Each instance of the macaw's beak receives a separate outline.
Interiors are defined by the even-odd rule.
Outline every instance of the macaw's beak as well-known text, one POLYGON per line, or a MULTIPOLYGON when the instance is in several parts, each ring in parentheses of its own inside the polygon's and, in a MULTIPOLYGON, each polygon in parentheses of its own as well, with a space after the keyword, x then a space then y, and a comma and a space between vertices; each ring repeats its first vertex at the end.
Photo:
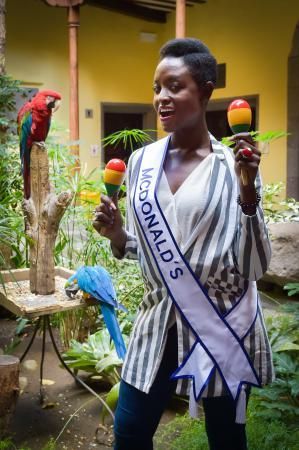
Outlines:
POLYGON ((46 98, 46 102, 47 108, 52 110, 52 112, 55 112, 59 108, 61 101, 60 99, 57 99, 51 96, 47 96, 46 98))
POLYGON ((61 104, 61 100, 57 100, 59 99, 55 100, 54 105, 53 109, 52 107, 52 112, 55 113, 59 108, 61 104))
POLYGON ((68 297, 72 299, 74 298, 79 290, 77 287, 68 286, 70 287, 65 287, 65 291, 68 297))

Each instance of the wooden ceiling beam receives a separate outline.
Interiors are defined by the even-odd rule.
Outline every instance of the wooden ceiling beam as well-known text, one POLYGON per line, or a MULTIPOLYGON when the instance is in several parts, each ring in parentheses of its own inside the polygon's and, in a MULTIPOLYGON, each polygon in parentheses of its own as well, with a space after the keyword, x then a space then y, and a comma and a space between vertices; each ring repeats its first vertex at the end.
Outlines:
POLYGON ((84 4, 105 9, 124 14, 130 16, 148 21, 162 23, 166 23, 167 19, 166 16, 166 12, 150 9, 125 0, 85 0, 84 4))
POLYGON ((145 6, 146 9, 149 9, 155 11, 160 11, 165 13, 166 14, 171 12, 175 10, 168 7, 166 7, 155 5, 153 6, 145 6))
POLYGON ((157 3, 161 4, 165 6, 175 6, 175 2, 172 0, 130 0, 131 3, 139 3, 146 4, 153 3, 157 3))
MULTIPOLYGON (((172 8, 176 6, 176 0, 127 0, 131 3, 138 3, 146 5, 149 4, 158 4, 172 8)), ((194 1, 192 0, 187 0, 186 3, 187 5, 192 6, 194 5, 194 1)))
POLYGON ((66 7, 72 7, 77 6, 83 3, 85 1, 83 0, 43 0, 45 3, 51 6, 66 7))
POLYGON ((175 10, 175 6, 171 5, 167 5, 162 3, 163 2, 148 2, 144 3, 137 0, 135 4, 138 5, 145 7, 143 8, 148 8, 156 10, 160 9, 165 11, 166 12, 170 12, 174 10, 175 10))
MULTIPOLYGON (((162 9, 166 11, 170 12, 176 9, 176 5, 175 2, 169 1, 167 3, 163 0, 137 0, 133 3, 146 7, 153 9, 162 9)), ((191 1, 186 1, 186 6, 190 7, 194 6, 193 2, 191 1)))

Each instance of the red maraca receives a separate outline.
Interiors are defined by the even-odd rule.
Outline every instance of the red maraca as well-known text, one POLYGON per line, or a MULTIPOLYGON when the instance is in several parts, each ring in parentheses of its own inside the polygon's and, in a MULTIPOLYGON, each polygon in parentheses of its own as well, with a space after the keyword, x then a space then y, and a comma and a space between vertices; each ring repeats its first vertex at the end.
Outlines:
MULTIPOLYGON (((252 119, 252 114, 250 106, 246 100, 240 99, 236 99, 230 103, 227 112, 228 122, 231 129, 234 134, 243 132, 247 132, 250 128, 252 119)), ((241 178, 243 185, 248 185, 248 175, 245 169, 241 169, 241 178)), ((252 151, 248 148, 243 148, 242 153, 243 157, 248 158, 252 157, 252 151)))
POLYGON ((124 180, 125 176, 126 168, 126 164, 121 159, 114 158, 109 161, 106 165, 104 172, 104 182, 108 196, 111 197, 117 192, 118 192, 124 180))

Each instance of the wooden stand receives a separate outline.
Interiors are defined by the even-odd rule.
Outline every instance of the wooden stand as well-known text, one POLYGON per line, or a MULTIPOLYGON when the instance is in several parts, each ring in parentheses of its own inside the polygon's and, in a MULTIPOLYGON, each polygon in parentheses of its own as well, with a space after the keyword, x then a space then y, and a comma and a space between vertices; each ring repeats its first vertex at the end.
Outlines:
POLYGON ((49 181, 49 165, 47 152, 44 144, 34 143, 31 150, 30 168, 31 178, 31 198, 23 200, 23 207, 25 219, 25 229, 26 233, 30 239, 30 289, 32 293, 44 295, 55 293, 55 285, 54 247, 60 221, 67 207, 72 199, 72 195, 69 191, 63 192, 56 196, 49 181))
MULTIPOLYGON (((0 284, 0 304, 10 311, 19 316, 30 318, 38 318, 31 338, 24 352, 20 358, 21 363, 25 359, 36 337, 38 330, 42 330, 42 342, 40 372, 40 400, 42 404, 45 396, 44 388, 42 383, 46 341, 46 332, 48 331, 55 352, 61 364, 77 382, 97 398, 113 416, 113 414, 102 398, 70 369, 62 358, 55 340, 51 326, 50 318, 51 314, 75 309, 85 307, 99 305, 95 298, 85 301, 79 292, 73 299, 69 299, 64 292, 64 286, 65 282, 74 272, 67 269, 56 267, 55 271, 57 280, 56 292, 52 295, 30 295, 28 283, 29 269, 20 269, 1 272, 5 283, 5 293, 0 284)), ((0 365, 0 425, 1 423, 1 414, 4 409, 1 402, 2 392, 1 386, 6 384, 1 380, 1 362, 0 365)), ((18 386, 18 384, 13 382, 14 378, 11 374, 12 379, 11 386, 18 386)), ((12 397, 6 402, 12 401, 12 397)), ((14 412, 12 407, 11 412, 14 412)))
POLYGON ((13 415, 18 397, 19 391, 19 360, 17 357, 6 355, 0 355, 0 440, 7 435, 10 422, 13 415))

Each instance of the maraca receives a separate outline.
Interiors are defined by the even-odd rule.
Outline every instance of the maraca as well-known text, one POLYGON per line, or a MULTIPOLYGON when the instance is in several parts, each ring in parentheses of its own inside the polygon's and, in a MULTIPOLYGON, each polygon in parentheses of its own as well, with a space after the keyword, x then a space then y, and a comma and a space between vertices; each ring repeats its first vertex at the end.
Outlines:
MULTIPOLYGON (((252 114, 250 106, 246 100, 240 99, 236 99, 230 103, 227 112, 228 122, 231 129, 234 134, 243 132, 247 132, 250 128, 252 119, 252 114)), ((241 169, 241 178, 243 185, 248 185, 248 177, 247 173, 245 169, 241 169)), ((244 157, 249 157, 252 155, 252 151, 249 149, 244 149, 243 152, 244 157)))
POLYGON ((124 180, 125 176, 126 168, 126 164, 120 159, 114 158, 109 161, 106 165, 104 172, 104 182, 108 196, 111 197, 117 192, 118 192, 124 180))

